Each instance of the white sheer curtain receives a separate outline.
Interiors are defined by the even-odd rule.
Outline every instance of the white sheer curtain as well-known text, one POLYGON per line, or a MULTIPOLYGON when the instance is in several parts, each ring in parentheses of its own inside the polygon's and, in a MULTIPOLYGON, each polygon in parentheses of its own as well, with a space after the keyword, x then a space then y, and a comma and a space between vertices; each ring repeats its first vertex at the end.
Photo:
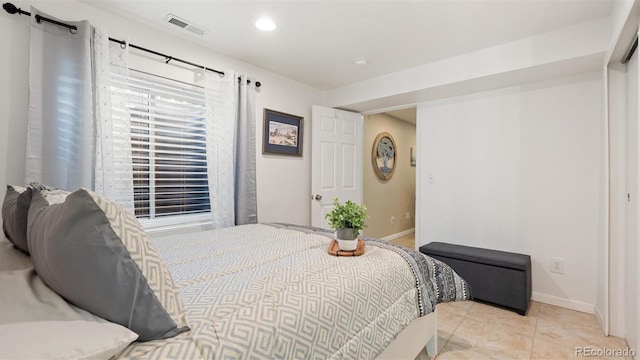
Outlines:
POLYGON ((235 225, 234 194, 234 145, 236 120, 236 103, 234 98, 235 78, 233 71, 225 71, 225 77, 202 69, 196 72, 196 82, 205 88, 206 124, 207 148, 206 152, 207 158, 207 171, 213 228, 229 227, 235 225))
POLYGON ((118 77, 120 86, 125 83, 129 76, 128 61, 128 47, 109 41, 109 36, 103 29, 95 28, 92 39, 94 83, 95 147, 94 190, 103 196, 119 203, 129 210, 134 212, 134 202, 130 116, 128 98, 121 93, 117 94, 111 90, 112 78, 118 77))
POLYGON ((113 101, 126 101, 126 98, 114 98, 111 91, 111 78, 118 75, 127 76, 127 50, 109 41, 109 37, 103 30, 94 28, 87 22, 64 22, 77 27, 77 31, 46 22, 37 23, 35 14, 53 18, 31 7, 32 16, 30 45, 29 102, 27 152, 25 174, 27 182, 34 181, 69 190, 86 187, 133 210, 133 184, 129 113, 113 114, 112 109, 113 101))
POLYGON ((25 168, 26 182, 36 181, 60 188, 71 189, 82 187, 90 188, 92 184, 93 131, 92 124, 92 93, 91 54, 90 46, 91 28, 86 21, 68 23, 77 27, 77 31, 72 33, 69 29, 46 22, 37 23, 35 14, 51 17, 32 7, 29 78, 29 103, 27 149, 25 168))

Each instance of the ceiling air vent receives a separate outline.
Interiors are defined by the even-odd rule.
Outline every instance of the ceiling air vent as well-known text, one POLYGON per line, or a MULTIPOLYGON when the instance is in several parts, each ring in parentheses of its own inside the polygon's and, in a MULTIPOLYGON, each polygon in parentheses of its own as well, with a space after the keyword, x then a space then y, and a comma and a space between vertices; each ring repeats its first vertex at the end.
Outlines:
POLYGON ((164 19, 165 22, 189 31, 197 35, 201 36, 205 34, 208 30, 205 29, 197 25, 190 23, 183 19, 172 14, 168 14, 164 19))

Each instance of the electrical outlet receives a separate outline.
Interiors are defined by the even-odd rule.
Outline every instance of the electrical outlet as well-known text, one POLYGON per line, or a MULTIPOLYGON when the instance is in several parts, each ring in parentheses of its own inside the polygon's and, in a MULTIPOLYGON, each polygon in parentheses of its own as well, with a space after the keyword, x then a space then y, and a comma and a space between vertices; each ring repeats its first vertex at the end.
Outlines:
POLYGON ((406 212, 405 219, 408 219, 406 220, 410 219, 410 212, 406 212))
POLYGON ((393 224, 395 223, 395 216, 391 216, 391 220, 390 218, 391 224, 393 224))
POLYGON ((563 274, 564 272, 564 260, 559 258, 551 258, 550 267, 550 271, 554 273, 563 274))

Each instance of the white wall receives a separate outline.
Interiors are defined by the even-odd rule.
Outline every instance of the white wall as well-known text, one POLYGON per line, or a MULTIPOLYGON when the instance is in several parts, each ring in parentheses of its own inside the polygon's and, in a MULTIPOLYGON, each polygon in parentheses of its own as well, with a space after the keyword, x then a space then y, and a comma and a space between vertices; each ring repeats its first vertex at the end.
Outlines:
MULTIPOLYGON (((106 27, 112 37, 128 39, 131 43, 221 70, 231 69, 253 76, 263 84, 256 97, 257 172, 258 206, 259 222, 276 221, 304 224, 310 224, 310 126, 305 127, 303 143, 303 157, 262 156, 262 143, 263 109, 268 108, 305 117, 308 126, 311 115, 311 105, 323 103, 323 92, 303 84, 256 67, 224 56, 197 44, 183 39, 167 35, 151 27, 103 11, 80 2, 71 0, 66 1, 14 1, 14 5, 28 10, 31 4, 55 17, 67 20, 88 20, 96 25, 106 27), (287 189, 287 197, 279 196, 281 189, 287 189)), ((24 160, 26 137, 28 86, 29 40, 29 17, 13 15, 0 11, 0 39, 3 45, 0 61, 0 124, 0 186, 3 190, 6 183, 20 184, 24 182, 24 160)), ((133 55, 132 60, 133 66, 144 66, 144 70, 188 81, 192 79, 191 72, 180 66, 164 64, 163 59, 142 55, 133 55)), ((132 55, 140 53, 132 49, 132 55)), ((5 195, 1 190, 0 200, 5 195)))
POLYGON ((20 27, 19 19, 9 18, 3 10, 0 16, 0 40, 4 44, 0 54, 0 104, 0 199, 4 199, 6 183, 23 183, 24 173, 24 158, 26 139, 26 111, 28 104, 28 85, 26 81, 28 74, 28 68, 24 65, 25 60, 23 56, 11 56, 27 46, 29 35, 28 31, 15 31, 15 27, 20 27))
POLYGON ((593 313, 596 300, 596 253, 600 234, 599 205, 603 188, 601 183, 602 99, 603 86, 600 73, 583 75, 419 104, 417 125, 419 149, 418 157, 419 177, 419 243, 441 241, 529 254, 532 258, 534 299, 593 313), (564 275, 549 273, 550 257, 565 259, 564 275), (434 183, 428 183, 427 175, 433 175, 434 183))

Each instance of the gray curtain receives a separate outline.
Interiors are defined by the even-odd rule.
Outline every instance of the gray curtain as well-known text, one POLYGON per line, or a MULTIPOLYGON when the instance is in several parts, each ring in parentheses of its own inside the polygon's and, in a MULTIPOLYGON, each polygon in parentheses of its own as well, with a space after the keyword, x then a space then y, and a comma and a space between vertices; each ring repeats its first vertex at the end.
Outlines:
POLYGON ((256 167, 255 110, 255 79, 249 79, 251 84, 247 84, 247 77, 242 75, 238 84, 238 108, 237 115, 238 119, 237 123, 235 145, 235 224, 239 225, 257 223, 256 167))
POLYGON ((25 168, 25 182, 36 181, 52 186, 73 190, 82 187, 91 188, 92 183, 93 125, 88 119, 92 119, 92 84, 90 39, 91 35, 91 26, 86 22, 65 22, 78 27, 77 31, 73 32, 66 28, 46 22, 37 22, 35 18, 36 14, 52 18, 32 7, 29 76, 29 103, 27 149, 25 168))

